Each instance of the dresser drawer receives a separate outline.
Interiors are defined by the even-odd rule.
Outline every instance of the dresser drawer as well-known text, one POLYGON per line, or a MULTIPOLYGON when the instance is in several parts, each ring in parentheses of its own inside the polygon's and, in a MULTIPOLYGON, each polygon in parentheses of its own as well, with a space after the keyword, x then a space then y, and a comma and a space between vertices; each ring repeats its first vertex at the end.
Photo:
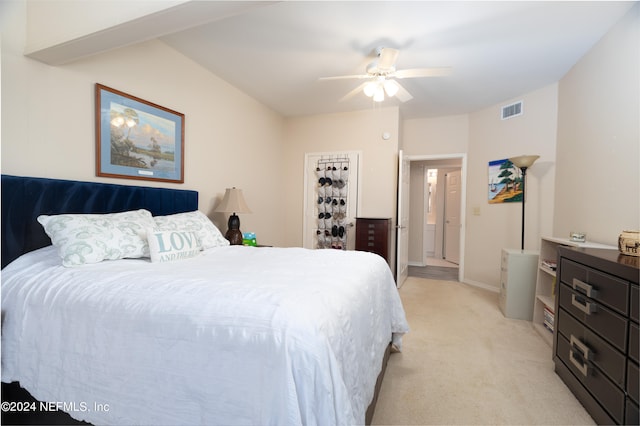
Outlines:
POLYGON ((640 402, 640 371, 638 365, 631 361, 628 361, 627 374, 627 394, 636 404, 640 402))
POLYGON ((557 321, 558 332, 562 334, 571 344, 573 338, 576 341, 574 351, 583 358, 587 358, 587 362, 596 366, 621 388, 625 387, 625 373, 626 357, 607 342, 584 326, 563 309, 560 309, 557 321))
POLYGON ((631 285, 630 294, 630 318, 636 322, 640 322, 639 315, 640 317, 640 291, 638 285, 631 285))
POLYGON ((630 323, 629 330, 629 351, 628 353, 630 358, 634 360, 636 363, 640 363, 640 329, 638 325, 634 323, 630 323))
POLYGON ((599 303, 604 304, 624 315, 628 315, 629 291, 629 283, 613 276, 602 273, 596 270, 564 258, 562 258, 560 267, 561 281, 577 291, 585 294, 599 303))
POLYGON ((369 234, 380 233, 385 234, 388 230, 388 223, 386 219, 384 220, 370 220, 361 224, 364 228, 366 233, 367 231, 369 234))
POLYGON ((573 357, 576 361, 571 362, 571 346, 569 342, 562 334, 558 333, 557 344, 556 350, 559 358, 568 368, 581 384, 586 387, 597 401, 612 418, 619 424, 623 424, 626 404, 624 392, 612 382, 597 368, 591 366, 574 353, 573 357), (587 371, 582 370, 581 366, 585 362, 587 366, 587 371))
POLYGON ((628 398, 627 400, 625 418, 625 424, 630 425, 636 425, 640 424, 640 415, 638 405, 628 398))
POLYGON ((626 319, 605 306, 592 299, 588 298, 581 293, 576 292, 563 283, 560 287, 559 298, 559 306, 565 309, 581 322, 618 348, 621 352, 626 353, 627 345, 628 323, 626 319))

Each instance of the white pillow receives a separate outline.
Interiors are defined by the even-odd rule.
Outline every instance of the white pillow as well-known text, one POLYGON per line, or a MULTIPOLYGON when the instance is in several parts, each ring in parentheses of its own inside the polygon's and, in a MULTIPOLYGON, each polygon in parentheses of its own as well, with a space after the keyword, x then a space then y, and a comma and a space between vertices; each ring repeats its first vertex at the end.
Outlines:
POLYGON ((149 229, 147 234, 150 252, 151 262, 166 262, 190 258, 199 255, 201 250, 196 233, 192 231, 149 229))
POLYGON ((155 228, 162 230, 174 230, 192 231, 196 233, 200 245, 202 249, 207 249, 213 247, 224 246, 228 246, 229 242, 221 233, 205 214, 197 210, 191 212, 181 213, 165 216, 154 216, 153 218, 156 224, 155 228))
POLYGON ((42 215, 37 218, 54 245, 57 249, 64 266, 69 267, 115 259, 149 257, 149 249, 146 236, 147 229, 155 225, 150 211, 142 210, 108 214, 76 214, 42 215))

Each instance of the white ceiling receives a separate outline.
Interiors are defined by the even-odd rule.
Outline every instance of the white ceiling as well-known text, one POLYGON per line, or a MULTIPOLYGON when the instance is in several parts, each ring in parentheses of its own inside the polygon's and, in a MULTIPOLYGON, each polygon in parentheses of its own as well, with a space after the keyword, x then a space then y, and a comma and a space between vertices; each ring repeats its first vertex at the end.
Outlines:
POLYGON ((455 2, 421 1, 404 2, 388 1, 371 2, 351 1, 288 1, 284 2, 265 2, 229 17, 161 37, 163 41, 188 56, 220 77, 285 116, 309 115, 372 108, 372 101, 362 93, 344 102, 338 102, 347 93, 360 84, 360 80, 318 81, 320 77, 350 74, 363 74, 376 47, 399 48, 398 69, 446 66, 453 66, 453 74, 446 77, 404 79, 400 82, 415 98, 401 105, 394 99, 385 100, 384 105, 400 105, 403 118, 426 117, 466 113, 503 102, 560 80, 583 55, 633 6, 635 2, 455 2))

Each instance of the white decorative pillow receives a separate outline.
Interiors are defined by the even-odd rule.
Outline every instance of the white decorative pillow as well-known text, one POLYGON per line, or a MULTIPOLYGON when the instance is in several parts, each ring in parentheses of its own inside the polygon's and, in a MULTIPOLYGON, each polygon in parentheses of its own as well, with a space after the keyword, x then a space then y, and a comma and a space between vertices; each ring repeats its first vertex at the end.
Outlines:
POLYGON ((199 255, 201 250, 196 233, 192 231, 149 229, 147 234, 150 251, 151 262, 166 262, 185 259, 199 255))
POLYGON ((207 249, 213 247, 224 246, 228 246, 229 242, 221 233, 218 229, 204 213, 196 210, 191 212, 174 214, 165 216, 153 216, 156 224, 156 228, 162 230, 183 230, 195 232, 197 236, 202 249, 207 249))
POLYGON ((42 215, 37 218, 59 253, 63 266, 69 267, 98 262, 126 258, 137 258, 149 256, 149 249, 146 236, 146 230, 155 225, 150 211, 142 210, 108 214, 76 214, 42 215))

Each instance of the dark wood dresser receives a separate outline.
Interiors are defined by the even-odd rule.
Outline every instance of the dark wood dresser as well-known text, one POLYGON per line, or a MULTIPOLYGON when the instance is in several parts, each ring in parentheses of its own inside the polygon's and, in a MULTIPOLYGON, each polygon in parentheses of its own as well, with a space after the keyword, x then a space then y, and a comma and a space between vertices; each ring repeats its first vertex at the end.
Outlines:
POLYGON ((558 254, 556 317, 553 346, 553 356, 556 372, 562 379, 598 424, 639 424, 639 385, 639 318, 640 296, 639 288, 640 258, 620 254, 617 250, 559 247, 558 254))
POLYGON ((372 252, 382 256, 390 264, 391 221, 390 218, 359 218, 356 218, 356 235, 355 250, 372 252))

